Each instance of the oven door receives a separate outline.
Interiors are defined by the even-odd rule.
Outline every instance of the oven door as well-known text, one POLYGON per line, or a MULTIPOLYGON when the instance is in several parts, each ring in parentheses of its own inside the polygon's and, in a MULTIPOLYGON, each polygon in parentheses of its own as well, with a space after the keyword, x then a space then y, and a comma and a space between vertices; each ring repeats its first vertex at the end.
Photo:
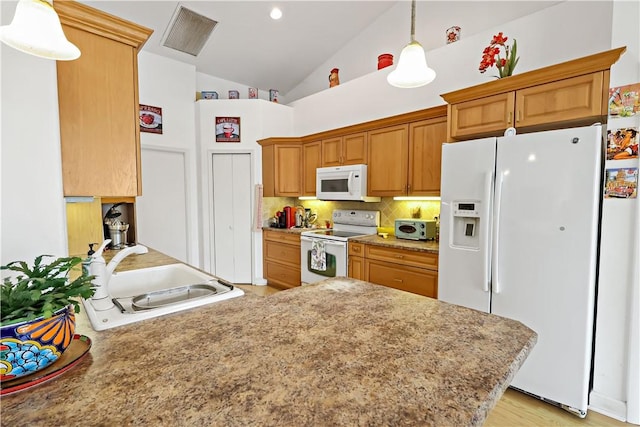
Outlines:
POLYGON ((330 278, 347 275, 347 242, 327 239, 321 239, 305 236, 301 236, 301 279, 302 285, 312 284, 330 278), (314 240, 322 240, 324 244, 326 263, 326 270, 313 269, 314 264, 312 260, 312 249, 314 240))

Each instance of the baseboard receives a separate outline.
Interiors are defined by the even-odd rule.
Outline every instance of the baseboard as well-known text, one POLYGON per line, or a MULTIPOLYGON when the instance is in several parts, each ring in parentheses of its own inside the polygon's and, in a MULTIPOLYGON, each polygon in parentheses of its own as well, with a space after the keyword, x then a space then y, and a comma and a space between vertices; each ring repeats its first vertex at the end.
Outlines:
POLYGON ((616 419, 623 422, 626 422, 626 403, 606 396, 593 391, 590 394, 588 409, 599 413, 608 417, 616 419))
POLYGON ((254 278, 254 282, 253 285, 260 286, 266 286, 267 284, 267 280, 263 278, 254 278))

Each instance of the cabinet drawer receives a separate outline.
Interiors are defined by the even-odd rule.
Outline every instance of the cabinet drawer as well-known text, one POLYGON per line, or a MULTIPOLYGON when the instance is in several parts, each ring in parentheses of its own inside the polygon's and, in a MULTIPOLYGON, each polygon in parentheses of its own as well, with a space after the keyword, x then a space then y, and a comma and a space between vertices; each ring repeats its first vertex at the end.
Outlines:
POLYGON ((370 282, 421 295, 427 296, 433 298, 437 298, 437 293, 438 273, 434 271, 412 267, 405 266, 398 264, 373 260, 365 259, 365 278, 370 282))
POLYGON ((361 257, 364 256, 364 243, 349 242, 348 247, 348 255, 351 256, 357 256, 361 257))
POLYGON ((289 288, 297 286, 300 286, 301 280, 300 268, 298 268, 273 262, 269 260, 265 260, 264 265, 264 275, 269 285, 271 285, 282 288, 289 288))
POLYGON ((298 250, 300 245, 300 235, 295 233, 280 232, 274 231, 268 231, 264 230, 263 235, 264 239, 266 240, 285 243, 298 245, 298 250))
POLYGON ((264 258, 267 260, 291 265, 300 268, 300 246, 285 244, 278 242, 269 241, 267 240, 264 246, 264 258))
POLYGON ((438 266, 438 254, 427 252, 413 251, 401 249, 370 245, 365 245, 365 258, 386 261, 428 269, 437 270, 438 266))

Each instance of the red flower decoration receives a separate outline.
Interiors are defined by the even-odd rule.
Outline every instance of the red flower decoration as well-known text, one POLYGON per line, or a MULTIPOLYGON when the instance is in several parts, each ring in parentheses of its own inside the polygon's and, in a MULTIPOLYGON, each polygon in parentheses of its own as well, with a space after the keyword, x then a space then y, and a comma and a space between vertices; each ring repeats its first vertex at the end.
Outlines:
POLYGON ((506 77, 512 75, 514 69, 519 59, 516 54, 517 50, 517 44, 515 38, 513 41, 513 46, 511 47, 506 44, 508 37, 503 36, 502 32, 497 33, 499 34, 493 36, 489 46, 484 49, 479 68, 480 73, 484 73, 489 67, 496 66, 500 75, 494 77, 499 78, 506 77), (503 47, 505 51, 505 58, 500 57, 500 53, 503 47))

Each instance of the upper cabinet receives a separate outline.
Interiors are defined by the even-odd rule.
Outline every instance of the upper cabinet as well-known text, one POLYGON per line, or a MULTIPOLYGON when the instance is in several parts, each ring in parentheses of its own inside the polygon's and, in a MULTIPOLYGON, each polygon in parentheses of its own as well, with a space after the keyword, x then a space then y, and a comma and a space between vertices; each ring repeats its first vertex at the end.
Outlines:
POLYGON ((447 119, 444 115, 437 118, 410 123, 409 129, 408 185, 407 196, 440 196, 442 143, 446 141, 447 133, 447 119))
POLYGON ((446 140, 447 119, 445 106, 423 110, 421 117, 425 120, 411 121, 407 124, 372 130, 368 132, 368 153, 369 158, 368 175, 368 195, 382 197, 407 196, 439 196, 440 186, 441 147, 446 140))
POLYGON ((609 69, 619 58, 626 48, 622 47, 597 54, 471 87, 441 95, 449 104, 448 140, 460 140, 488 136, 501 136, 507 128, 514 127, 520 132, 538 131, 570 126, 588 125, 597 122, 606 123, 608 112, 609 69))
POLYGON ((54 7, 60 18, 65 36, 81 50, 80 58, 73 61, 57 61, 57 73, 64 196, 137 196, 142 194, 141 186, 137 59, 138 51, 151 35, 151 30, 113 16, 74 1, 55 1, 54 7))
POLYGON ((367 164, 367 132, 360 132, 354 134, 344 135, 322 140, 322 167, 338 166, 356 164, 367 164))
POLYGON ((302 150, 302 146, 299 138, 269 138, 258 142, 262 145, 262 163, 263 197, 297 197, 302 195, 303 187, 302 181, 303 177, 302 150))
POLYGON ((408 132, 409 126, 406 124, 368 131, 369 145, 368 188, 368 196, 391 197, 406 194, 407 184, 408 150, 408 132))
POLYGON ((322 145, 321 141, 314 141, 303 145, 302 149, 303 165, 303 189, 302 196, 316 196, 316 169, 322 166, 322 145))

